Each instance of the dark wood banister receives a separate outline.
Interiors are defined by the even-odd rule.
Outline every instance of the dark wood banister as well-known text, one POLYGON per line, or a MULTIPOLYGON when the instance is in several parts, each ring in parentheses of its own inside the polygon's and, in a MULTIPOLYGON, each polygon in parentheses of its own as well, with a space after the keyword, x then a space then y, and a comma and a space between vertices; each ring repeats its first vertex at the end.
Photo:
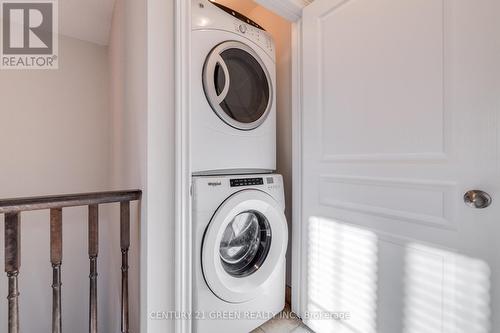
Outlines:
POLYGON ((25 211, 40 210, 55 208, 59 208, 91 205, 98 204, 121 202, 139 200, 142 192, 139 190, 133 190, 129 191, 121 191, 101 192, 74 194, 51 196, 46 196, 19 198, 5 199, 0 200, 0 214, 5 213, 9 213, 25 211))
POLYGON ((50 209, 50 259, 53 270, 53 278, 52 289, 53 293, 52 308, 52 333, 62 333, 61 278, 62 254, 62 209, 66 207, 88 206, 88 251, 90 264, 89 317, 89 333, 97 333, 97 280, 98 234, 99 225, 98 220, 98 204, 120 203, 120 245, 122 256, 121 269, 122 273, 121 310, 121 333, 129 333, 128 269, 128 253, 130 245, 130 201, 140 200, 142 194, 140 190, 102 192, 8 199, 0 200, 0 214, 5 214, 5 269, 8 279, 8 333, 19 333, 19 293, 18 278, 20 266, 21 250, 20 246, 21 226, 21 212, 26 211, 50 209))

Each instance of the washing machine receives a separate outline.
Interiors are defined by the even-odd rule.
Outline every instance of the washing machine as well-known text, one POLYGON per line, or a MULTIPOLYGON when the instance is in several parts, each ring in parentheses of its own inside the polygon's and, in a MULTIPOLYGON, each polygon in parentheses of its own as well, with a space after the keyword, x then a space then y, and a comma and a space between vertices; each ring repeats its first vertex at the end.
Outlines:
POLYGON ((273 174, 226 176, 207 176, 193 177, 193 230, 194 234, 193 251, 194 255, 193 266, 193 328, 195 333, 248 333, 281 311, 285 304, 285 257, 288 235, 286 219, 284 213, 284 197, 282 176, 273 174))
POLYGON ((192 170, 194 175, 260 173, 271 172, 276 169, 276 109, 275 46, 272 37, 256 23, 232 10, 207 0, 192 0, 191 85, 191 108, 190 120, 191 124, 192 170))

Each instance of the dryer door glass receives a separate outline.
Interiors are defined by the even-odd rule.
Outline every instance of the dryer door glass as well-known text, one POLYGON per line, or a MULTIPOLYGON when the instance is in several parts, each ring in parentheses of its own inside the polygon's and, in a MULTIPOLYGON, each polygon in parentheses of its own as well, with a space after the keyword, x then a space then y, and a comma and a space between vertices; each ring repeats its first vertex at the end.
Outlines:
POLYGON ((271 244, 271 231, 269 223, 265 217, 260 213, 255 211, 247 211, 237 215, 233 219, 227 226, 223 234, 220 245, 219 250, 222 265, 226 272, 232 276, 237 277, 244 277, 249 275, 258 270, 266 258, 271 244))
POLYGON ((221 44, 212 51, 207 60, 204 70, 204 90, 211 107, 220 118, 232 127, 243 130, 250 130, 256 128, 264 122, 272 105, 272 93, 269 75, 262 61, 252 49, 243 43, 231 41, 221 44))

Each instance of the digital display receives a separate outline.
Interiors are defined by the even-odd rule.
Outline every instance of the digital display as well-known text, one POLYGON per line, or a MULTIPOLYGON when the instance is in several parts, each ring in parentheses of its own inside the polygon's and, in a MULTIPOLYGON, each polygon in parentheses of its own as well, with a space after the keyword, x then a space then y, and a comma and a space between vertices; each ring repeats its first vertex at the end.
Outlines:
POLYGON ((263 178, 243 178, 239 179, 231 179, 230 182, 230 186, 233 187, 245 186, 258 185, 263 185, 264 183, 263 178))

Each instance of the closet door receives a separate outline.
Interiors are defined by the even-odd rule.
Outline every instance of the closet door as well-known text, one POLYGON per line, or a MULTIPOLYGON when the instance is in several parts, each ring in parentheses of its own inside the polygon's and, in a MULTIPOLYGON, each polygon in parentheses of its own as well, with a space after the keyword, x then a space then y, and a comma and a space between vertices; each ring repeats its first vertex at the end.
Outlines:
POLYGON ((500 38, 500 2, 495 0, 317 0, 303 10, 303 168, 301 277, 299 290, 301 314, 306 324, 318 333, 342 332, 383 333, 475 333, 500 332, 500 38))

